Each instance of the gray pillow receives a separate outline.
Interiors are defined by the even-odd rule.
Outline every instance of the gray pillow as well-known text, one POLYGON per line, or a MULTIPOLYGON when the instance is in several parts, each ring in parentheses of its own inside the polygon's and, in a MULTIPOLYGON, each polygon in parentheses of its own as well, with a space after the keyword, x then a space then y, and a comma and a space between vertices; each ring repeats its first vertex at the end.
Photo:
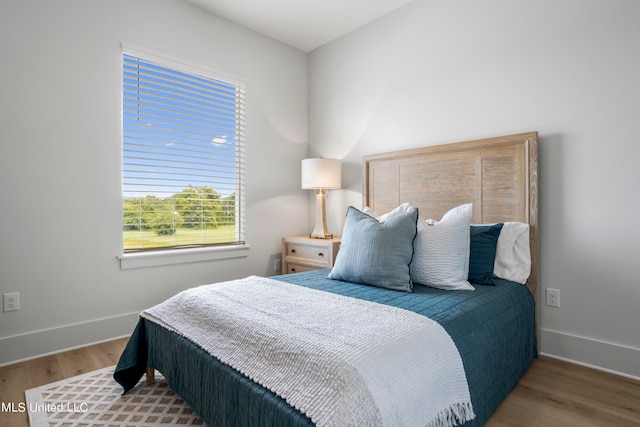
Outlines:
POLYGON ((408 292, 412 292, 412 282, 409 268, 413 255, 413 244, 417 231, 418 209, 412 208, 406 212, 388 219, 383 223, 351 206, 348 209, 340 248, 333 268, 327 277, 330 279, 347 281, 408 292))

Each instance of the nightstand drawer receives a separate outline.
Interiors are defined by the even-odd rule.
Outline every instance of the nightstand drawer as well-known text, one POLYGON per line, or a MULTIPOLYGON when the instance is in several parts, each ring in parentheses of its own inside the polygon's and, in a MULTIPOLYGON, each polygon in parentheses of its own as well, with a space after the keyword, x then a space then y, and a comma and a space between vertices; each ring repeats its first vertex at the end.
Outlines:
POLYGON ((287 274, 298 273, 308 271, 316 270, 318 268, 317 267, 299 264, 291 263, 286 263, 287 269, 288 270, 283 273, 287 274))
POLYGON ((286 244, 287 248, 286 256, 292 258, 303 258, 307 262, 311 262, 315 264, 327 266, 327 267, 331 266, 330 251, 326 246, 315 246, 296 243, 290 243, 292 242, 286 244))
POLYGON ((317 239, 306 236, 291 236, 282 239, 282 273, 287 274, 332 267, 335 261, 340 246, 341 238, 325 239, 317 239))

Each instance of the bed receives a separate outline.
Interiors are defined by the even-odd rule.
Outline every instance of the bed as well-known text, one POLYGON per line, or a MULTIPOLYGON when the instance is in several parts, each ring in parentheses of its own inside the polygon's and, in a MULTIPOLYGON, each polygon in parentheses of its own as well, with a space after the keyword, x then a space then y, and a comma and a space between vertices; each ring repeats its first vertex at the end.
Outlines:
MULTIPOLYGON (((396 308, 433 320, 445 330, 457 348, 464 370, 475 417, 463 424, 468 427, 483 425, 524 374, 536 356, 538 324, 538 234, 537 211, 538 189, 537 132, 365 156, 363 160, 363 205, 378 213, 391 212, 407 201, 425 218, 443 218, 452 207, 469 203, 473 206, 471 222, 475 224, 518 223, 527 225, 530 260, 530 272, 524 284, 493 277, 491 286, 476 285, 474 291, 457 291, 416 285, 408 292, 348 281, 327 278, 335 271, 328 269, 271 277, 275 282, 324 294, 339 295, 396 308)), ((212 356, 210 352, 178 332, 141 317, 118 363, 114 376, 126 392, 136 385, 148 369, 156 369, 162 373, 171 387, 211 426, 312 426, 315 422, 283 398, 212 356)))

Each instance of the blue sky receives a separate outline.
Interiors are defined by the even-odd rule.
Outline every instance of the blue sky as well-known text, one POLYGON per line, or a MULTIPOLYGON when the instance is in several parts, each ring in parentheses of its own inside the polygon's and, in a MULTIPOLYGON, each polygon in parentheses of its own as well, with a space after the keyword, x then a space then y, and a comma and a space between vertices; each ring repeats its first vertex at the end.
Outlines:
POLYGON ((141 59, 140 68, 136 57, 123 54, 123 148, 124 152, 123 173, 123 193, 125 197, 139 197, 150 193, 165 198, 190 185, 197 186, 206 185, 212 187, 224 196, 236 191, 235 177, 236 137, 236 94, 234 85, 217 80, 176 71, 141 59), (139 70, 141 92, 138 94, 139 70))

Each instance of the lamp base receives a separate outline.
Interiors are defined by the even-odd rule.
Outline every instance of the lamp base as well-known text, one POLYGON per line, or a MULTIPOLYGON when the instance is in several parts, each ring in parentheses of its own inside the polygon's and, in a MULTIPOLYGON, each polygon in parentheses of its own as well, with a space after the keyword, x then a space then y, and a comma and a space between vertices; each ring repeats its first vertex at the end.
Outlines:
POLYGON ((308 236, 311 238, 322 239, 333 239, 333 234, 319 235, 321 234, 312 233, 308 236))
POLYGON ((326 202, 326 192, 322 189, 316 189, 316 202, 315 225, 313 232, 310 235, 311 238, 326 239, 332 239, 333 235, 329 233, 327 228, 326 221, 326 210, 325 206, 326 202))

